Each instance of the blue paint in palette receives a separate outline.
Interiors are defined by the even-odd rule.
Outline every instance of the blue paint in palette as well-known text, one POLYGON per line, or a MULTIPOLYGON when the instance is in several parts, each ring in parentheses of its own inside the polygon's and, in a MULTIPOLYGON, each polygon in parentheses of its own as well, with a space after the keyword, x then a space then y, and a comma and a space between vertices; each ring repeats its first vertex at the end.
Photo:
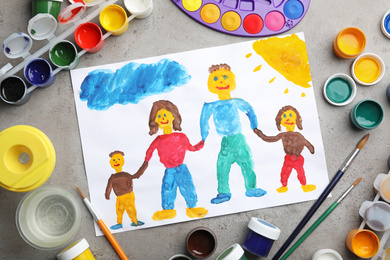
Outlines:
POLYGON ((55 75, 52 75, 52 69, 49 63, 44 59, 38 58, 29 62, 26 66, 24 70, 24 75, 27 81, 31 84, 42 87, 46 87, 51 85, 54 81, 55 79, 55 75))
POLYGON ((181 65, 177 62, 169 59, 163 59, 158 62, 153 64, 141 64, 132 62, 126 65, 114 72, 110 70, 95 70, 89 73, 82 83, 81 88, 80 99, 87 102, 88 108, 95 110, 106 110, 116 104, 120 104, 125 105, 131 103, 136 104, 141 100, 149 96, 163 93, 167 93, 179 86, 181 86, 189 82, 191 78, 185 66, 181 65))

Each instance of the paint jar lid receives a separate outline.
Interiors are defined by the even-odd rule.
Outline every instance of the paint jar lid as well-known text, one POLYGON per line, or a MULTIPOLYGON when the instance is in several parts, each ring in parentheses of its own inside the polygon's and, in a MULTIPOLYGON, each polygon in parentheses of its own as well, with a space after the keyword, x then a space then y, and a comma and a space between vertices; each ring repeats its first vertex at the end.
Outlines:
POLYGON ((39 187, 50 177, 55 165, 56 157, 54 148, 48 137, 41 131, 33 127, 24 125, 18 125, 6 129, 0 133, 0 173, 0 186, 8 190, 18 192, 26 192, 39 187))
POLYGON ((248 228, 255 232, 256 233, 273 240, 277 240, 278 239, 281 232, 281 230, 280 229, 265 221, 258 218, 252 217, 248 224, 248 228))
POLYGON ((24 33, 14 33, 4 40, 3 45, 3 51, 6 56, 13 59, 21 57, 27 57, 31 48, 33 44, 33 41, 28 34, 24 33))
POLYGON ((241 259, 244 254, 244 249, 237 243, 234 244, 222 252, 216 259, 217 260, 234 260, 241 259))
POLYGON ((364 53, 357 57, 354 61, 351 68, 351 73, 353 77, 356 82, 362 85, 373 85, 379 82, 383 77, 385 73, 385 65, 382 59, 377 55, 373 53, 364 53))
POLYGON ((28 27, 28 32, 31 37, 35 40, 42 40, 54 37, 54 34, 57 29, 58 24, 56 19, 53 15, 46 13, 39 13, 29 20, 28 27))
POLYGON ((86 250, 89 249, 89 244, 85 238, 83 238, 79 240, 70 245, 59 253, 58 255, 57 253, 57 259, 60 260, 71 260, 75 258, 81 254, 86 250))
POLYGON ((68 0, 72 3, 76 3, 79 2, 84 4, 88 7, 98 5, 104 2, 105 0, 79 0, 73 1, 75 0, 68 0))
POLYGON ((69 23, 77 21, 84 13, 86 9, 86 7, 83 3, 77 2, 75 3, 70 5, 63 9, 58 16, 58 19, 59 23, 64 25, 69 23))
POLYGON ((12 64, 10 63, 8 63, 0 69, 0 77, 6 73, 11 69, 13 68, 12 64))
POLYGON ((390 38, 390 10, 388 10, 385 14, 382 19, 381 25, 381 29, 383 33, 386 37, 390 38))
POLYGON ((353 79, 349 76, 345 74, 341 73, 336 73, 328 78, 324 85, 323 94, 326 100, 331 104, 337 106, 343 106, 349 104, 355 98, 357 90, 356 85, 353 79))

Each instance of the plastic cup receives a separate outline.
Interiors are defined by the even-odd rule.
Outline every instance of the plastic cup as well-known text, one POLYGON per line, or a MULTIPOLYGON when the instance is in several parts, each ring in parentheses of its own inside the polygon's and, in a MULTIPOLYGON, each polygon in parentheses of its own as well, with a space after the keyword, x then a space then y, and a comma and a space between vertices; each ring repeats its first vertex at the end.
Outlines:
POLYGON ((336 55, 343 59, 347 59, 356 57, 362 53, 365 47, 366 43, 366 38, 364 33, 359 29, 355 27, 349 27, 340 31, 335 38, 333 45, 333 49, 336 55))
POLYGON ((111 4, 113 5, 108 5, 101 10, 99 17, 100 23, 104 29, 108 32, 109 32, 114 36, 118 36, 124 34, 127 30, 129 25, 128 24, 126 11, 120 6, 115 4, 111 4))
POLYGON ((40 58, 36 58, 29 61, 25 66, 24 71, 24 75, 27 81, 31 84, 40 87, 48 87, 54 83, 56 77, 53 74, 52 68, 49 62, 44 59, 40 58))
POLYGON ((199 259, 207 258, 213 254, 217 246, 217 239, 213 231, 212 231, 206 227, 198 227, 191 230, 188 234, 186 238, 186 245, 187 249, 192 256, 199 259))
POLYGON ((76 29, 74 35, 75 40, 78 46, 90 53, 95 53, 99 51, 103 48, 104 44, 104 41, 102 32, 100 28, 97 24, 91 22, 87 22, 87 23, 80 24, 76 29))
POLYGON ((31 37, 35 40, 51 39, 54 38, 54 34, 57 29, 58 22, 54 16, 50 14, 46 14, 40 13, 35 16, 29 20, 28 27, 28 32, 31 37))
POLYGON ((346 238, 346 244, 349 250, 353 253, 359 257, 364 258, 370 258, 376 255, 378 251, 380 246, 379 239, 376 234, 372 231, 367 229, 352 229, 348 234, 346 238))
POLYGON ((56 19, 59 14, 61 10, 61 5, 63 1, 64 0, 33 0, 32 3, 32 15, 33 17, 38 14, 41 13, 48 13, 52 15, 53 15, 56 19))
POLYGON ((69 41, 65 40, 59 42, 52 46, 49 52, 49 56, 52 63, 58 67, 64 69, 70 70, 76 68, 79 63, 78 51, 74 45, 74 44, 69 41))
POLYGON ((356 58, 352 65, 351 69, 351 73, 356 82, 362 85, 373 85, 379 82, 383 77, 385 73, 385 65, 382 59, 378 55, 371 53, 365 53, 356 58))
POLYGON ((31 99, 31 94, 28 90, 27 86, 23 79, 17 76, 9 76, 1 81, 0 86, 0 98, 6 103, 14 105, 22 105, 29 101, 30 97, 31 99))
POLYGON ((50 186, 45 186, 30 192, 25 195, 19 204, 16 213, 16 226, 22 238, 31 246, 41 250, 48 250, 60 248, 71 240, 78 232, 81 219, 79 206, 73 196, 68 192, 62 188, 50 186))
POLYGON ((15 33, 7 37, 3 43, 3 51, 6 57, 14 59, 17 58, 21 57, 25 58, 31 54, 29 52, 33 44, 33 42, 29 35, 25 33, 15 33))
POLYGON ((374 187, 376 191, 378 191, 382 199, 388 203, 390 203, 390 175, 385 174, 381 173, 376 178, 374 182, 374 187))
POLYGON ((343 106, 349 104, 355 98, 356 94, 356 85, 353 79, 347 75, 342 73, 338 73, 331 76, 327 80, 324 85, 323 92, 325 99, 331 104, 337 106, 343 106))
POLYGON ((153 0, 124 0, 124 4, 127 10, 138 19, 142 19, 146 18, 152 13, 153 9, 153 0))
POLYGON ((384 112, 382 106, 378 102, 369 99, 365 99, 357 103, 353 108, 350 113, 350 117, 353 124, 358 128, 362 130, 370 130, 375 128, 379 126, 384 116, 384 112))

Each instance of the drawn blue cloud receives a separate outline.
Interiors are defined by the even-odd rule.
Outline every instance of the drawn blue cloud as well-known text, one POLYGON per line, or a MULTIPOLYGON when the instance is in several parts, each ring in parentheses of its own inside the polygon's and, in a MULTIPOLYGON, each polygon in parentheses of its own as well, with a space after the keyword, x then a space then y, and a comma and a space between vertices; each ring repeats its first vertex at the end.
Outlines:
POLYGON ((141 100, 149 96, 169 92, 176 88, 189 82, 191 78, 184 66, 175 61, 168 59, 163 59, 158 62, 153 64, 141 64, 132 62, 115 71, 98 69, 89 73, 82 83, 81 87, 80 98, 83 101, 87 101, 88 108, 98 110, 106 110, 116 104, 120 104, 125 105, 129 103, 136 104, 141 100))

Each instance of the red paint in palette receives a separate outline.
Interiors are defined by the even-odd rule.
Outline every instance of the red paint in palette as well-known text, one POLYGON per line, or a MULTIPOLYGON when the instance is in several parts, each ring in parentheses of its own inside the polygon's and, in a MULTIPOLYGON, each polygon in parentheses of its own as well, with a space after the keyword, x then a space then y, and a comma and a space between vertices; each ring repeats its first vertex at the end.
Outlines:
POLYGON ((80 24, 77 28, 74 35, 76 43, 78 44, 78 46, 90 53, 94 53, 97 52, 103 47, 104 43, 103 36, 102 32, 100 28, 97 24, 90 22, 80 24))

